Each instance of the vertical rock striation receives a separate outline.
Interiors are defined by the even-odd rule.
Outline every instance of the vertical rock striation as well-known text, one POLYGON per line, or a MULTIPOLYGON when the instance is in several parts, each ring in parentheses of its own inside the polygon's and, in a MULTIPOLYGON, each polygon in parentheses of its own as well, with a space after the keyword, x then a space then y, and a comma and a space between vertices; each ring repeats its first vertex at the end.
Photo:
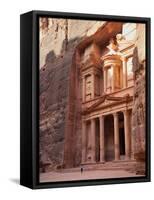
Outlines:
POLYGON ((132 122, 133 130, 132 132, 134 140, 133 148, 135 160, 136 159, 139 161, 144 161, 145 159, 145 131, 145 108, 146 103, 145 100, 145 87, 146 89, 145 80, 145 71, 146 66, 145 53, 145 48, 146 50, 145 43, 145 25, 143 24, 138 24, 137 27, 137 37, 136 46, 134 50, 133 61, 133 67, 135 83, 134 86, 134 98, 133 111, 132 122))

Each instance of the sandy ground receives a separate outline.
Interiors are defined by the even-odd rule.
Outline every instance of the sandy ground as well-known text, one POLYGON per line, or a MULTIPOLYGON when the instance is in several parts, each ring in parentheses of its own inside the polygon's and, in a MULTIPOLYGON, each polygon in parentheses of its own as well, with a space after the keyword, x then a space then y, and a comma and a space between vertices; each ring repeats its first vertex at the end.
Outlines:
POLYGON ((96 179, 101 179, 112 178, 129 177, 135 177, 140 176, 142 175, 137 175, 134 173, 129 172, 124 170, 93 170, 91 171, 84 171, 82 174, 80 171, 72 172, 55 172, 41 173, 40 176, 40 182, 48 182, 65 181, 79 180, 96 179))

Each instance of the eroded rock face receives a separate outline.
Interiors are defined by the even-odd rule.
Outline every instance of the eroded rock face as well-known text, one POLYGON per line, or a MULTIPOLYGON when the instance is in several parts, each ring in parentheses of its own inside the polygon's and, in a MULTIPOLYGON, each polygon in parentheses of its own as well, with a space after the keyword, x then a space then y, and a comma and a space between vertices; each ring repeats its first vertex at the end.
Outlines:
POLYGON ((134 157, 139 161, 144 161, 145 159, 145 110, 146 112, 145 103, 145 70, 146 66, 145 59, 145 48, 146 50, 145 43, 145 29, 144 24, 138 24, 137 27, 137 37, 136 48, 134 49, 133 62, 134 80, 135 78, 134 85, 134 95, 133 114, 132 118, 133 132, 132 130, 134 145, 133 143, 134 153, 134 157))
POLYGON ((44 163, 48 162, 51 163, 50 167, 55 167, 63 164, 64 144, 65 122, 66 122, 65 118, 67 110, 68 96, 69 80, 69 76, 73 53, 73 48, 69 48, 69 51, 65 52, 63 57, 54 58, 51 63, 51 59, 48 63, 47 61, 45 68, 42 68, 40 72, 40 114, 41 118, 40 123, 40 154, 42 162, 44 163))
POLYGON ((75 80, 77 77, 78 69, 77 69, 76 47, 82 39, 94 33, 104 22, 86 21, 58 19, 49 19, 43 18, 40 22, 40 167, 42 171, 48 171, 48 170, 77 165, 81 162, 81 139, 80 135, 81 123, 75 123, 75 121, 80 122, 80 108, 77 108, 80 95, 77 91, 79 88, 79 81, 75 80), (76 128, 75 134, 73 133, 76 128))

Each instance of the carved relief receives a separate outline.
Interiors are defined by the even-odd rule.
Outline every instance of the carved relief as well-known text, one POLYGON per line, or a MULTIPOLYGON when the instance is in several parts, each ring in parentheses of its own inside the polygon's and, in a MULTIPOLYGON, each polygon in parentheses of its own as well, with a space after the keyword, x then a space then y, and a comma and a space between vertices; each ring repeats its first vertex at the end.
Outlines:
POLYGON ((95 85, 94 83, 95 87, 95 94, 96 96, 100 96, 100 91, 101 90, 100 86, 101 88, 100 83, 101 85, 100 80, 100 76, 96 75, 95 78, 95 85))
POLYGON ((86 87, 85 91, 86 101, 90 100, 91 99, 92 87, 92 83, 91 76, 89 75, 87 76, 86 77, 86 85, 85 89, 86 87))

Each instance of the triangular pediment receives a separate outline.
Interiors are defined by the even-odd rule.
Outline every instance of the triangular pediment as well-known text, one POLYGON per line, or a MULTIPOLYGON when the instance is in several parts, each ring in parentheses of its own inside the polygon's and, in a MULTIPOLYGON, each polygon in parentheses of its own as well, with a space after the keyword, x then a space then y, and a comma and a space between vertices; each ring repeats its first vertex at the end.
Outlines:
POLYGON ((112 100, 106 98, 106 99, 97 106, 96 107, 98 108, 104 106, 102 105, 107 105, 112 103, 116 101, 112 100))
POLYGON ((102 98, 101 96, 99 100, 98 98, 98 101, 93 104, 84 111, 85 112, 91 112, 96 109, 98 109, 104 107, 108 105, 112 105, 112 104, 121 102, 122 101, 127 100, 132 97, 128 96, 122 97, 115 97, 107 95, 103 95, 102 98))

